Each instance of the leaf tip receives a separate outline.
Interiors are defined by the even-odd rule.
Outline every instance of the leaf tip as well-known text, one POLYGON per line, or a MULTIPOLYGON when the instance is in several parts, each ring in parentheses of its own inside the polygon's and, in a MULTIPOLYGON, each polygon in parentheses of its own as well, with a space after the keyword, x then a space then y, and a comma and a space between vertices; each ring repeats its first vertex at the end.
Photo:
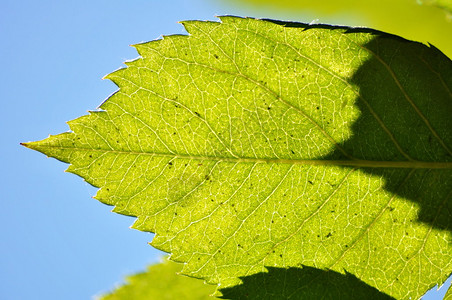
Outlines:
POLYGON ((40 142, 21 142, 20 145, 26 147, 26 148, 39 151, 37 148, 38 145, 36 145, 40 142))

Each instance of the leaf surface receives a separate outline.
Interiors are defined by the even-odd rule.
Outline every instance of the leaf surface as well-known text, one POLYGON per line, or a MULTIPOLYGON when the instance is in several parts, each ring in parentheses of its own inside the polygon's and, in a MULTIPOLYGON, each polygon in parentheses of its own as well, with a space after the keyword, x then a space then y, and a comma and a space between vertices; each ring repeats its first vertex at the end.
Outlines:
POLYGON ((205 284, 200 280, 178 275, 182 267, 180 264, 166 260, 159 264, 149 266, 146 272, 139 273, 126 278, 126 284, 119 287, 113 291, 100 297, 101 300, 130 300, 151 299, 172 300, 176 299, 199 300, 215 299, 209 296, 215 292, 215 286, 205 284))
POLYGON ((138 217, 133 228, 156 233, 151 245, 171 254, 172 261, 186 262, 182 274, 205 279, 224 288, 233 287, 254 274, 268 272, 267 267, 285 268, 305 266, 352 275, 388 295, 397 298, 418 298, 436 283, 442 283, 452 271, 451 223, 452 209, 452 62, 435 48, 369 29, 288 23, 222 16, 221 23, 193 21, 183 23, 190 35, 165 37, 161 40, 135 45, 141 57, 109 76, 121 89, 99 107, 103 109, 69 122, 72 131, 25 145, 70 164, 68 171, 79 175, 100 189, 95 198, 114 207, 115 212, 138 217))

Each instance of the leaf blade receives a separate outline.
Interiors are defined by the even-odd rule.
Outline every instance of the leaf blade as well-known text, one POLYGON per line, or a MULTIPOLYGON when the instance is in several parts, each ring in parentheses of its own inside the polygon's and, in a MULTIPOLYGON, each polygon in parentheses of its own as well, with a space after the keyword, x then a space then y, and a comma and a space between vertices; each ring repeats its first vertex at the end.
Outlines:
POLYGON ((184 24, 191 35, 167 37, 162 40, 136 46, 143 57, 107 77, 117 83, 121 90, 100 106, 102 110, 69 122, 72 132, 27 145, 70 164, 69 170, 101 188, 95 198, 114 207, 115 212, 139 217, 133 227, 141 230, 156 232, 152 245, 171 254, 175 261, 187 262, 183 273, 227 286, 237 285, 239 277, 265 271, 265 266, 293 267, 299 264, 351 273, 387 294, 398 297, 420 296, 436 281, 444 279, 450 272, 452 258, 443 249, 450 249, 450 229, 447 219, 450 214, 451 159, 449 155, 451 98, 444 86, 449 87, 450 70, 429 72, 444 75, 442 92, 419 89, 417 81, 427 76, 408 77, 399 75, 421 71, 410 66, 411 60, 421 57, 450 66, 450 62, 432 49, 372 30, 297 24, 280 25, 258 20, 223 17, 221 23, 191 21, 184 24), (416 221, 421 210, 411 200, 421 194, 417 187, 427 188, 425 181, 440 189, 423 197, 439 202, 436 214, 428 215, 430 227, 416 221), (413 280, 411 274, 420 274, 425 266, 430 274, 424 282, 413 280), (387 93, 394 98, 398 110, 388 111, 387 93), (416 124, 416 147, 411 148, 413 137, 407 124, 416 124), (388 63, 380 57, 395 57, 397 63, 388 63), (381 81, 388 91, 379 91, 376 83, 381 81), (428 108, 428 100, 438 104, 439 108, 428 108), (381 238, 393 235, 389 241, 381 238))

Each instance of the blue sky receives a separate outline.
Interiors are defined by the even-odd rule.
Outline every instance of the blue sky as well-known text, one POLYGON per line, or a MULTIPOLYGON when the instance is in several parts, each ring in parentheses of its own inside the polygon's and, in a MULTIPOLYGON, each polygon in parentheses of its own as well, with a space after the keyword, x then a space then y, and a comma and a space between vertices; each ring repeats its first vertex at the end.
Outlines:
MULTIPOLYGON (((125 275, 143 270, 147 264, 159 261, 160 253, 147 244, 153 235, 130 229, 132 218, 110 213, 111 208, 91 199, 96 190, 76 176, 63 173, 67 165, 20 146, 20 142, 43 139, 49 134, 55 134, 69 130, 65 122, 96 108, 105 98, 116 90, 115 84, 100 79, 108 73, 123 66, 121 62, 138 57, 136 51, 127 45, 155 39, 162 34, 185 33, 178 21, 190 19, 213 20, 216 15, 230 14, 295 20, 309 22, 320 17, 314 14, 297 15, 251 7, 237 7, 220 0, 164 1, 143 0, 35 1, 1 0, 0 21, 0 54, 3 59, 3 67, 0 73, 0 96, 3 114, 0 123, 2 135, 0 151, 3 170, 0 174, 2 206, 0 213, 1 238, 0 259, 0 298, 5 300, 16 299, 89 299, 121 282, 125 275)), ((351 24, 359 23, 357 19, 349 20, 344 16, 320 19, 324 22, 351 24)), ((436 296, 428 299, 441 299, 436 296)))

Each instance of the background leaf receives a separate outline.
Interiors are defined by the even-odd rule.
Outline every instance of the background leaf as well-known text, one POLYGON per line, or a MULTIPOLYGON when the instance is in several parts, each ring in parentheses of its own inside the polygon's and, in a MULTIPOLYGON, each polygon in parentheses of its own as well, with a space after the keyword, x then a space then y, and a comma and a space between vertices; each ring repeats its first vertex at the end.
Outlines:
POLYGON ((307 0, 283 0, 279 1, 273 0, 249 0, 243 1, 229 0, 222 2, 229 2, 239 6, 248 5, 254 10, 269 11, 277 10, 291 16, 296 16, 297 14, 308 15, 322 23, 331 23, 332 18, 340 20, 340 24, 369 27, 402 36, 408 39, 433 44, 450 57, 452 56, 452 39, 448 38, 452 35, 452 24, 451 11, 452 1, 448 0, 439 1, 393 0, 367 0, 363 1, 353 0, 336 1, 332 0, 317 1, 307 0))
POLYGON ((444 10, 448 13, 448 18, 451 18, 452 16, 452 1, 450 0, 432 0, 424 2, 427 3, 425 4, 436 6, 444 10))
POLYGON ((448 289, 444 298, 444 300, 448 300, 452 299, 452 285, 450 285, 448 289))
POLYGON ((215 286, 204 284, 202 281, 176 274, 182 269, 181 264, 176 263, 166 260, 159 264, 149 266, 146 272, 136 274, 126 278, 127 283, 119 287, 110 293, 102 296, 100 299, 105 300, 127 300, 154 299, 171 300, 175 299, 202 300, 215 299, 209 296, 215 292, 215 286))
POLYGON ((451 190, 451 62, 436 49, 371 30, 297 24, 280 24, 250 19, 222 17, 223 23, 201 22, 184 22, 191 35, 168 37, 160 41, 137 45, 142 58, 108 76, 122 88, 100 107, 104 109, 70 122, 71 131, 27 146, 72 164, 69 169, 101 189, 95 197, 101 201, 115 206, 114 211, 139 217, 134 228, 156 232, 152 245, 172 254, 172 260, 187 262, 182 273, 203 278, 226 287, 240 283, 238 278, 264 272, 267 266, 294 267, 302 265, 348 273, 396 298, 418 297, 436 283, 444 281, 452 267, 450 242, 451 190), (418 220, 421 211, 429 211, 418 220))

